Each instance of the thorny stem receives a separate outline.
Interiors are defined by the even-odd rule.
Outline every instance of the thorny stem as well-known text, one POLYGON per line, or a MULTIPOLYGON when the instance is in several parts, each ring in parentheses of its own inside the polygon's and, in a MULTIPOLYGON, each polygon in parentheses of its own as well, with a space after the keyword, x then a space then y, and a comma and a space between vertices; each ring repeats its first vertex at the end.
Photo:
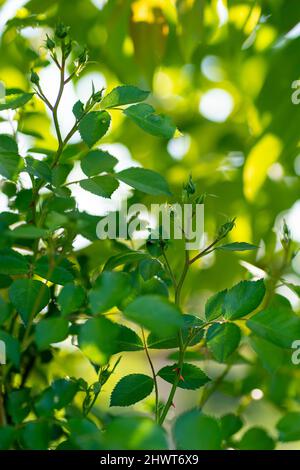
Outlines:
POLYGON ((142 336, 143 340, 144 350, 148 360, 152 373, 154 383, 155 395, 155 414, 156 422, 158 419, 159 397, 157 379, 155 370, 151 357, 149 353, 146 341, 144 330, 145 329, 141 328, 142 336))
MULTIPOLYGON (((181 301, 181 294, 183 286, 187 276, 190 265, 202 257, 214 251, 214 246, 225 237, 218 237, 209 245, 206 248, 193 258, 190 259, 189 252, 185 249, 185 260, 182 272, 178 282, 173 282, 175 289, 175 302, 178 307, 180 307, 181 301)), ((163 424, 164 421, 173 402, 177 387, 180 380, 184 361, 184 357, 188 342, 184 345, 182 335, 181 329, 178 334, 179 344, 179 358, 178 362, 177 373, 168 398, 159 420, 159 424, 163 424)), ((167 264, 168 270, 172 273, 171 278, 173 280, 173 272, 168 262, 167 264)), ((183 231, 184 240, 185 239, 185 235, 183 231)), ((165 259, 166 262, 166 256, 165 259)))
MULTIPOLYGON (((177 389, 178 384, 181 379, 181 375, 184 361, 185 352, 187 345, 184 344, 181 329, 178 333, 179 349, 179 357, 175 380, 174 381, 170 393, 159 420, 159 424, 163 424, 171 406, 172 406, 174 397, 177 389)), ((183 270, 180 277, 175 289, 175 302, 178 307, 180 306, 180 299, 182 287, 184 283, 189 267, 189 254, 187 250, 185 250, 185 261, 184 265, 183 270)))

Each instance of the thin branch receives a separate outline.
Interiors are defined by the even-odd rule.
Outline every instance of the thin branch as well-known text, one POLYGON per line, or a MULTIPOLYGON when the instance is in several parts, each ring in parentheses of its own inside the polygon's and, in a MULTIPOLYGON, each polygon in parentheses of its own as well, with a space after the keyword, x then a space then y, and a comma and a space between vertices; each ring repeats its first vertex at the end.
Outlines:
POLYGON ((149 352, 146 341, 144 330, 145 329, 141 328, 143 341, 144 349, 146 355, 151 369, 154 383, 155 393, 155 416, 157 421, 158 419, 158 413, 159 399, 159 395, 157 379, 155 369, 150 355, 149 352))
POLYGON ((167 257, 164 248, 162 253, 165 263, 170 276, 173 284, 174 289, 176 292, 177 286, 177 282, 176 280, 173 272, 167 257))

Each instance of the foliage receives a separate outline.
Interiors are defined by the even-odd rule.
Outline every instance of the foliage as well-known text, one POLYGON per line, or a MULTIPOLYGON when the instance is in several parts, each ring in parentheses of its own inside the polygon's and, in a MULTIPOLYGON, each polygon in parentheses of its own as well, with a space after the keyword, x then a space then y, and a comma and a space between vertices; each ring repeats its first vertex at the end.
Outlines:
MULTIPOLYGON (((298 109, 275 110, 269 86, 278 70, 285 69, 289 80, 297 67, 288 61, 297 45, 297 39, 286 44, 284 50, 276 49, 267 69, 263 55, 273 37, 295 26, 295 13, 287 15, 288 26, 274 2, 264 2, 269 6, 230 4, 230 29, 216 28, 218 20, 214 2, 203 9, 200 2, 159 2, 157 11, 139 1, 121 3, 109 0, 99 12, 89 0, 83 2, 87 16, 81 20, 80 1, 74 0, 74 15, 60 2, 39 2, 32 0, 26 4, 27 13, 9 20, 2 38, 4 82, 8 65, 16 67, 0 105, 1 119, 13 123, 13 134, 0 134, 0 168, 2 193, 8 200, 8 209, 0 214, 0 340, 6 344, 7 363, 0 366, 0 449, 167 449, 172 439, 177 449, 273 449, 281 443, 299 441, 300 431, 298 374, 291 362, 293 340, 300 339, 300 318, 287 299, 277 291, 280 285, 299 293, 299 288, 289 281, 298 251, 285 222, 279 243, 271 230, 276 214, 293 204, 293 180, 288 188, 267 178, 268 170, 281 156, 288 169, 287 156, 295 151, 299 135, 296 123, 287 131, 280 121, 291 112, 290 122, 296 122, 298 109), (170 204, 204 204, 208 218, 208 241, 201 251, 189 252, 184 240, 150 239, 140 247, 127 241, 98 240, 96 233, 97 217, 80 209, 76 196, 76 186, 99 198, 99 205, 111 200, 124 183, 130 188, 130 202, 164 201, 170 204), (246 108, 240 111, 245 123, 239 118, 218 130, 215 123, 204 123, 193 107, 199 80, 206 89, 208 81, 192 69, 205 55, 224 54, 222 44, 225 39, 230 43, 234 57, 239 57, 241 45, 246 50, 238 81, 232 78, 232 94, 247 93, 246 108), (89 97, 72 102, 73 124, 65 133, 60 111, 64 90, 88 71, 96 57, 104 60, 109 83, 108 92, 91 84, 89 97), (276 429, 249 421, 249 411, 258 390, 276 409, 276 429), (192 136, 191 150, 181 169, 166 151, 166 146, 187 134, 192 136), (19 32, 27 26, 53 27, 59 17, 66 19, 71 28, 59 23, 53 32, 49 29, 42 50, 19 32), (103 145, 117 141, 129 147, 142 165, 122 166, 122 158, 103 145), (175 111, 170 104, 169 87, 172 66, 182 67, 177 93, 183 97, 175 111), (54 101, 50 100, 51 82, 42 83, 50 62, 56 69, 60 84, 54 101), (236 148, 249 153, 242 176, 234 162, 223 155, 236 148), (177 412, 178 389, 190 399, 190 406, 183 412, 177 412), (214 397, 230 396, 230 409, 215 410, 214 397), (200 14, 207 50, 199 35, 195 13, 200 14), (88 240, 88 247, 76 249, 78 237, 88 240), (256 68, 260 71, 256 81, 245 84, 256 68), (273 15, 271 25, 262 19, 271 8, 273 15), (250 149, 245 143, 249 127, 253 133, 250 149), (113 18, 107 42, 103 28, 113 18), (80 180, 71 178, 78 165, 81 169, 80 180), (252 53, 247 40, 256 44, 258 54, 252 53), (241 27, 242 7, 247 5, 245 21, 241 27), (219 221, 219 210, 231 216, 219 221), (32 145, 22 148, 24 135, 32 145), (209 196, 211 191, 223 197, 217 200, 209 196), (151 96, 153 77, 157 93, 151 96), (263 244, 267 254, 257 256, 263 244), (88 42, 90 51, 77 45, 88 42), (198 139, 204 144, 198 156, 198 139), (122 407, 134 406, 125 415, 122 407), (175 417, 169 423, 175 402, 175 417), (110 409, 105 405, 108 394, 110 409)), ((280 97, 280 80, 275 89, 280 97)))

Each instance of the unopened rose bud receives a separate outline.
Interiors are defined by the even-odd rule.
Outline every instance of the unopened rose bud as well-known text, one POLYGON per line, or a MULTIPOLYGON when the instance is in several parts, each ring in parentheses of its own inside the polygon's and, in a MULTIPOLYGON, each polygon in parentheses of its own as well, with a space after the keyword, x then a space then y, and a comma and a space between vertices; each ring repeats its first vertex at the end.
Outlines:
POLYGON ((31 70, 31 72, 30 81, 34 84, 38 85, 40 80, 38 74, 33 70, 31 70))

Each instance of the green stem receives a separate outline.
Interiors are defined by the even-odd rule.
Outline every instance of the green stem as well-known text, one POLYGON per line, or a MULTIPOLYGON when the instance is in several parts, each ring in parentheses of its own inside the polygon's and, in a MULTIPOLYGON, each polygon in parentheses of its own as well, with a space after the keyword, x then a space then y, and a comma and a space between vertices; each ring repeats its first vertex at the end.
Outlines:
MULTIPOLYGON (((177 389, 178 384, 180 380, 183 366, 186 347, 183 342, 182 333, 180 329, 178 334, 179 348, 179 358, 177 367, 176 376, 166 403, 164 407, 161 415, 159 419, 159 424, 163 424, 171 406, 172 406, 174 397, 177 389)), ((177 285, 175 291, 175 302, 178 307, 180 306, 181 291, 190 265, 189 254, 187 250, 185 250, 185 260, 184 267, 177 285)))
POLYGON ((155 414, 156 422, 158 419, 159 395, 157 379, 155 370, 147 345, 144 330, 145 329, 141 328, 143 341, 145 354, 146 354, 151 370, 153 378, 154 383, 155 395, 155 414))
POLYGON ((174 275, 170 265, 164 249, 163 248, 163 252, 162 252, 165 263, 170 276, 173 284, 174 290, 176 293, 177 286, 177 282, 174 275))
POLYGON ((161 415, 159 419, 159 424, 162 425, 168 413, 171 406, 172 406, 174 397, 177 389, 178 383, 179 383, 182 369, 183 366, 185 349, 180 347, 179 355, 178 368, 177 373, 168 398, 161 415))

